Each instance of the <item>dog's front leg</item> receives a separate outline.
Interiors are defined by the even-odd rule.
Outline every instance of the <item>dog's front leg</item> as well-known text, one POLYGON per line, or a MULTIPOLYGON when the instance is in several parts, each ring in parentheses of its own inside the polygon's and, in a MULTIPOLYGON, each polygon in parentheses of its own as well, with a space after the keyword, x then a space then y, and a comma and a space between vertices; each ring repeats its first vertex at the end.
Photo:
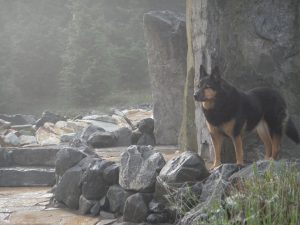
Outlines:
POLYGON ((214 162, 211 168, 209 169, 213 169, 221 165, 221 149, 223 141, 223 135, 219 132, 215 130, 215 132, 212 132, 211 135, 214 148, 214 162))
POLYGON ((240 165, 243 165, 244 164, 243 155, 243 150, 242 139, 241 135, 239 135, 235 137, 232 137, 232 140, 234 145, 236 157, 236 163, 240 165))

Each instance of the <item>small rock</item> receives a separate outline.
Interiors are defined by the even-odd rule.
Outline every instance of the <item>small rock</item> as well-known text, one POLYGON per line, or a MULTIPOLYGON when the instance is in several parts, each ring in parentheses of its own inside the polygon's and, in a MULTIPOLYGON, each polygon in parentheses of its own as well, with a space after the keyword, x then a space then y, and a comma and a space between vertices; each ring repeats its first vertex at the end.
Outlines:
POLYGON ((72 140, 76 137, 76 133, 66 133, 68 134, 64 134, 60 136, 60 141, 63 143, 68 143, 72 141, 74 141, 72 140))
POLYGON ((107 197, 105 196, 99 201, 101 209, 105 211, 108 211, 109 209, 109 201, 107 197))
POLYGON ((125 203, 124 211, 123 216, 123 220, 129 222, 140 223, 146 221, 146 219, 148 215, 148 205, 152 198, 152 194, 145 194, 137 193, 128 197, 125 203))
POLYGON ((96 225, 110 225, 114 224, 117 220, 118 219, 107 219, 99 221, 96 225))
POLYGON ((98 131, 89 136, 89 137, 87 141, 87 144, 93 147, 93 148, 97 148, 110 147, 114 146, 116 142, 116 138, 113 133, 107 132, 102 132, 98 131))
POLYGON ((90 214, 93 216, 95 216, 99 214, 101 207, 100 201, 98 201, 91 207, 90 212, 90 214))
POLYGON ((22 135, 18 138, 20 138, 20 145, 26 145, 33 144, 37 144, 37 141, 35 137, 36 136, 22 135))
POLYGON ((114 132, 115 138, 116 136, 116 141, 115 146, 127 146, 127 147, 131 145, 131 141, 132 133, 131 129, 130 129, 126 127, 123 127, 114 132))
POLYGON ((78 212, 82 215, 88 214, 89 213, 91 208, 98 203, 95 201, 88 200, 82 195, 81 194, 79 201, 79 208, 78 212))
POLYGON ((149 204, 149 208, 150 212, 155 213, 160 213, 165 212, 165 205, 164 205, 161 203, 154 200, 152 200, 149 204))
POLYGON ((19 138, 15 133, 11 132, 4 136, 4 141, 7 145, 14 146, 18 146, 22 143, 21 142, 19 138))
POLYGON ((165 164, 165 161, 161 153, 154 151, 151 146, 133 146, 135 145, 129 147, 126 151, 122 153, 121 157, 120 168, 119 182, 122 187, 126 190, 131 190, 139 192, 153 192, 155 188, 156 177, 165 164))
POLYGON ((112 213, 104 211, 100 211, 100 217, 106 219, 114 219, 117 217, 112 213))
POLYGON ((142 120, 137 124, 137 126, 138 128, 141 133, 145 133, 150 134, 152 135, 154 131, 154 120, 151 118, 147 118, 142 120))
POLYGON ((149 215, 146 219, 147 222, 152 224, 165 223, 169 222, 170 218, 170 215, 169 214, 165 212, 166 213, 155 213, 155 214, 153 213, 149 215))
POLYGON ((124 207, 126 199, 133 193, 125 191, 123 188, 118 185, 112 185, 114 186, 110 186, 106 196, 109 202, 110 211, 114 213, 117 213, 122 214, 123 212, 124 207))

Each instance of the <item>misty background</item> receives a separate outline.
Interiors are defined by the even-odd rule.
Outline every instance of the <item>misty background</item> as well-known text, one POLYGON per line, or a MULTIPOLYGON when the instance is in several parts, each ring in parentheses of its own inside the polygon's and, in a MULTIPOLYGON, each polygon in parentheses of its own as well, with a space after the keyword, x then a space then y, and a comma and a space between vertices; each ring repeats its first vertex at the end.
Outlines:
POLYGON ((150 83, 147 68, 147 60, 144 37, 143 24, 143 14, 151 10, 163 10, 167 9, 179 12, 185 12, 185 0, 179 0, 0 0, 0 113, 26 113, 39 114, 45 110, 67 112, 94 109, 99 110, 113 106, 123 106, 144 103, 151 103, 151 94, 150 83))

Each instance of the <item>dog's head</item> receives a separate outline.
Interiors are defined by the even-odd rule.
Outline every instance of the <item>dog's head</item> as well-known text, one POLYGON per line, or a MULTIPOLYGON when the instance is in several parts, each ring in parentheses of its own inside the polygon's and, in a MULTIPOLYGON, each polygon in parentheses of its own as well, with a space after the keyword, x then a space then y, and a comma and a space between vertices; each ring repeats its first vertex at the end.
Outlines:
POLYGON ((217 66, 213 69, 211 74, 208 74, 205 69, 203 65, 201 65, 200 68, 200 77, 194 96, 195 101, 202 102, 213 100, 216 96, 221 88, 221 76, 219 70, 217 66))

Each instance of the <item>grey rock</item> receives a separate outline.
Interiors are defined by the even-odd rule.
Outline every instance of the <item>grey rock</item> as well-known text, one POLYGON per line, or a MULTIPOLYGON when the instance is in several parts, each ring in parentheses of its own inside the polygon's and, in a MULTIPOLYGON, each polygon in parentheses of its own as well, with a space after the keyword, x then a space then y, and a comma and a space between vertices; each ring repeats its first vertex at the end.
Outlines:
POLYGON ((87 155, 77 149, 73 148, 63 148, 57 153, 56 158, 57 158, 55 163, 56 173, 58 176, 62 176, 65 172, 65 171, 74 166, 84 158, 87 156, 87 155))
POLYGON ((117 221, 117 219, 105 219, 100 221, 96 224, 94 225, 110 225, 115 224, 113 223, 117 221))
POLYGON ((126 199, 131 195, 132 195, 132 192, 125 191, 123 188, 118 185, 112 185, 114 186, 110 186, 106 196, 109 202, 110 212, 122 214, 123 212, 124 207, 126 199))
POLYGON ((19 146, 21 143, 20 139, 15 133, 11 132, 4 136, 4 141, 7 145, 12 146, 19 146))
POLYGON ((132 132, 131 129, 130 129, 126 127, 123 127, 114 132, 114 134, 117 140, 116 141, 115 146, 127 146, 127 147, 131 145, 132 132))
POLYGON ((186 39, 185 14, 179 14, 169 11, 152 11, 144 14, 144 23, 145 37, 147 44, 147 50, 149 70, 151 82, 153 101, 153 115, 155 123, 154 130, 156 143, 162 145, 176 145, 178 142, 178 138, 182 116, 182 111, 184 87, 186 72, 186 56, 187 50, 186 39))
POLYGON ((0 167, 0 186, 3 187, 23 187, 46 186, 51 186, 55 184, 55 171, 53 168, 45 167, 0 167))
POLYGON ((86 170, 83 175, 81 180, 82 184, 82 193, 85 198, 89 200, 98 200, 105 196, 109 187, 107 183, 105 181, 103 175, 103 173, 106 167, 110 166, 113 162, 111 162, 104 160, 100 160, 100 159, 93 162, 86 170))
POLYGON ((96 201, 96 203, 91 207, 90 212, 91 215, 94 216, 98 215, 100 211, 101 207, 100 201, 96 201))
POLYGON ((153 213, 149 215, 146 219, 147 222, 152 224, 165 223, 169 222, 170 220, 170 216, 169 214, 165 212, 166 213, 159 213, 155 214, 153 213))
POLYGON ((118 184, 119 180, 119 173, 120 169, 119 171, 120 166, 116 164, 111 164, 113 165, 110 165, 104 169, 103 174, 104 179, 107 184, 110 185, 118 184))
POLYGON ((98 203, 96 202, 98 201, 94 201, 86 199, 83 195, 81 195, 79 201, 79 207, 78 212, 82 215, 88 214, 93 206, 98 203))
POLYGON ((98 131, 89 136, 88 141, 87 139, 87 144, 93 147, 93 148, 97 148, 110 147, 114 146, 116 142, 116 138, 114 134, 109 132, 102 132, 98 131))
POLYGON ((44 111, 46 112, 43 112, 42 117, 38 120, 36 122, 36 128, 38 128, 42 126, 47 122, 53 123, 54 124, 59 121, 66 121, 66 118, 61 116, 48 111, 44 111))
POLYGON ((60 140, 62 143, 68 143, 74 140, 75 137, 76 139, 76 133, 69 133, 61 135, 60 140))
POLYGON ((78 209, 79 207, 79 199, 81 195, 81 189, 80 184, 81 178, 83 171, 78 165, 67 170, 64 174, 62 178, 58 183, 56 188, 55 191, 55 199, 58 201, 63 203, 68 207, 72 209, 78 209))
POLYGON ((55 166, 56 156, 57 152, 59 151, 61 147, 59 146, 53 146, 51 147, 29 147, 17 148, 19 147, 13 148, 0 148, 0 167, 19 167, 17 166, 26 167, 34 166, 39 167, 53 167, 55 166))
POLYGON ((104 211, 100 211, 100 217, 106 219, 115 219, 116 217, 116 215, 112 213, 104 211))
POLYGON ((151 118, 148 118, 144 119, 139 122, 138 121, 137 127, 141 133, 153 134, 154 130, 154 120, 151 118))
POLYGON ((178 156, 167 162, 167 163, 162 169, 160 172, 159 177, 164 181, 170 184, 172 183, 176 183, 193 182, 200 181, 208 177, 209 173, 205 166, 205 163, 201 157, 197 154, 193 152, 185 152, 178 156))
POLYGON ((145 222, 149 212, 148 205, 152 198, 152 194, 145 194, 137 193, 128 197, 125 203, 124 211, 123 216, 123 220, 129 222, 133 222, 138 223, 145 222))
POLYGON ((166 208, 165 209, 165 205, 160 202, 153 200, 149 203, 149 211, 152 213, 160 213, 165 212, 166 208))
POLYGON ((87 141, 90 136, 94 133, 100 131, 100 132, 104 132, 105 131, 104 129, 93 125, 91 125, 87 126, 86 128, 84 128, 80 134, 80 139, 82 139, 86 141, 87 141))
POLYGON ((108 211, 109 209, 109 201, 107 197, 105 195, 99 202, 100 204, 100 208, 105 211, 108 211))
POLYGON ((35 136, 25 135, 20 135, 19 140, 20 138, 20 145, 23 145, 21 146, 26 145, 33 144, 37 144, 37 141, 35 136))
POLYGON ((126 190, 132 190, 140 192, 153 192, 155 187, 156 178, 162 168, 165 164, 165 161, 161 153, 155 152, 151 146, 133 146, 135 145, 129 147, 126 151, 123 152, 121 156, 120 169, 119 182, 122 187, 126 190))
POLYGON ((143 133, 139 139, 138 138, 137 145, 148 145, 155 146, 156 142, 155 143, 155 138, 153 134, 152 135, 147 133, 144 133, 144 135, 143 133))

